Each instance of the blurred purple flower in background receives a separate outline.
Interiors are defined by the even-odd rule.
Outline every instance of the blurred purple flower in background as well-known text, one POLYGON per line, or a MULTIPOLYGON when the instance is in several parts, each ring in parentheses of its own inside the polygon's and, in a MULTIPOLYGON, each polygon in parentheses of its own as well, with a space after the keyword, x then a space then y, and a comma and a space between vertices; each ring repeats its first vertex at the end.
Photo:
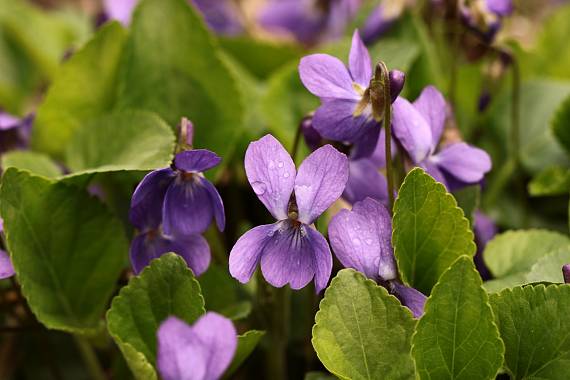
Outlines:
POLYGON ((270 0, 259 16, 259 23, 269 31, 276 34, 292 34, 299 42, 309 45, 341 37, 345 29, 360 5, 360 0, 270 0))
POLYGON ((565 283, 570 284, 570 264, 566 264, 564 265, 563 265, 562 269, 564 281, 565 283))
POLYGON ((473 226, 477 251, 474 260, 477 269, 484 281, 492 278, 490 271, 486 266, 483 259, 483 252, 488 242, 494 238, 498 231, 498 229, 493 220, 480 211, 476 211, 474 214, 474 221, 473 226))
POLYGON ((0 154, 4 153, 10 150, 17 149, 23 149, 27 148, 30 139, 33 122, 35 115, 31 114, 23 118, 19 118, 4 112, 0 111, 0 154))
POLYGON ((247 232, 237 241, 230 254, 229 267, 231 275, 243 283, 248 282, 259 263, 266 281, 277 288, 289 284, 294 289, 304 288, 314 277, 316 291, 320 292, 327 285, 332 269, 332 256, 326 239, 311 225, 327 208, 341 196, 348 178, 348 158, 329 145, 321 147, 307 157, 296 172, 294 163, 290 156, 280 143, 272 135, 267 135, 257 141, 250 143, 245 156, 245 168, 248 179, 255 193, 278 222, 256 227, 247 232))
MULTIPOLYGON (((188 0, 188 2, 194 5, 203 16, 208 26, 217 33, 228 35, 235 35, 243 32, 243 26, 239 12, 236 6, 232 0, 188 0)), ((105 14, 109 19, 113 19, 118 21, 125 25, 130 24, 133 12, 140 0, 104 0, 103 6, 105 14)))
POLYGON ((461 0, 459 3, 459 9, 462 20, 466 26, 481 36, 486 42, 490 43, 494 38, 501 26, 501 22, 502 18, 510 15, 513 10, 512 0, 461 0))
POLYGON ((356 269, 364 274, 369 278, 383 284, 387 283, 388 290, 396 296, 406 306, 411 310, 417 319, 423 314, 423 308, 426 298, 421 292, 401 284, 398 279, 398 271, 391 244, 392 230, 392 225, 390 213, 384 205, 373 199, 367 197, 364 201, 355 203, 351 211, 344 209, 335 215, 330 222, 328 230, 331 243, 334 253, 344 267, 356 269))
MULTIPOLYGON (((9 254, 5 250, 0 249, 0 280, 8 278, 14 275, 15 273, 9 254)), ((0 217, 0 233, 3 233, 3 221, 0 217)))
POLYGON ((405 9, 415 2, 408 0, 384 0, 372 11, 366 20, 361 32, 363 41, 368 45, 369 45, 386 33, 397 19, 400 18, 405 9))
POLYGON ((237 334, 232 322, 228 319, 214 312, 208 312, 197 320, 193 325, 189 325, 183 321, 172 316, 162 322, 157 332, 157 367, 162 380, 216 380, 220 378, 229 366, 235 354, 237 346, 237 334))
POLYGON ((458 188, 468 184, 474 184, 480 182, 491 168, 491 159, 485 151, 462 142, 449 144, 441 148, 437 148, 444 130, 447 110, 445 99, 434 86, 427 86, 413 104, 400 96, 393 104, 393 133, 408 154, 413 164, 424 168, 430 175, 450 189, 450 187, 458 188))
POLYGON ((222 159, 214 153, 203 149, 182 151, 175 156, 172 167, 155 170, 145 176, 133 193, 129 215, 130 222, 140 231, 131 244, 130 257, 134 272, 139 273, 151 260, 169 252, 175 252, 184 258, 191 269, 198 275, 206 270, 210 261, 210 250, 206 240, 201 235, 215 219, 219 231, 223 231, 225 224, 225 215, 223 202, 215 186, 203 176, 202 172, 217 166, 222 159))

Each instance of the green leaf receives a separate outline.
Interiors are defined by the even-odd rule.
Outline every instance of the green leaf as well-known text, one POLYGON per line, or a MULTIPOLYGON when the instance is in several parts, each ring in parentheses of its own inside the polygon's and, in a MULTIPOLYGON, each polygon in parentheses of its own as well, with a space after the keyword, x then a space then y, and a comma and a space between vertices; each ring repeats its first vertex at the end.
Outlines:
POLYGON ((560 144, 565 148, 566 152, 570 155, 570 96, 567 96, 566 98, 558 108, 552 120, 551 126, 555 136, 560 144))
POLYGON ((463 210, 464 214, 469 221, 472 227, 475 212, 479 206, 481 189, 479 185, 474 185, 470 186, 467 186, 452 193, 456 200, 459 207, 463 210))
POLYGON ((289 62, 293 60, 298 60, 301 56, 301 50, 298 46, 291 44, 280 44, 273 41, 268 41, 258 40, 241 36, 236 37, 220 37, 219 41, 222 48, 242 65, 248 69, 256 78, 261 79, 267 78, 270 74, 289 62))
POLYGON ((420 168, 416 168, 409 172, 400 189, 394 208, 393 225, 394 223, 393 240, 394 250, 400 272, 404 281, 418 290, 425 294, 429 294, 443 272, 459 257, 463 255, 473 256, 476 249, 469 223, 453 197, 447 193, 445 187, 437 182, 420 168))
POLYGON ((305 375, 304 380, 333 380, 337 379, 335 377, 323 372, 311 371, 312 372, 307 372, 305 375))
POLYGON ((248 315, 251 310, 251 303, 244 300, 244 296, 240 293, 240 287, 236 281, 230 276, 227 268, 222 268, 216 265, 211 264, 207 271, 200 276, 199 281, 205 299, 207 310, 214 311, 234 320, 244 318, 248 315))
POLYGON ((265 331, 251 330, 243 334, 238 336, 238 345, 234 357, 230 366, 226 371, 224 375, 224 379, 228 377, 237 370, 250 355, 253 351, 261 339, 265 335, 265 331))
POLYGON ((411 337, 416 323, 409 310, 401 305, 396 298, 388 294, 386 289, 365 278, 362 274, 351 269, 344 269, 339 272, 327 289, 315 319, 312 342, 319 358, 328 371, 342 379, 414 379, 414 367, 411 355, 411 337))
POLYGON ((101 28, 90 41, 59 68, 45 98, 44 102, 40 105, 33 129, 32 144, 36 149, 52 154, 61 156, 73 134, 82 124, 111 110, 115 102, 118 68, 126 35, 125 30, 117 23, 110 23, 101 28))
POLYGON ((74 175, 88 173, 105 172, 127 170, 150 170, 169 166, 174 149, 175 138, 170 127, 155 114, 144 111, 123 111, 101 117, 88 122, 79 128, 69 143, 66 153, 66 162, 74 175))
POLYGON ((532 266, 526 276, 526 283, 541 282, 563 283, 564 281, 562 273, 562 266, 570 263, 570 247, 567 247, 556 250, 541 258, 532 266))
POLYGON ((200 147, 207 147, 223 157, 227 157, 234 147, 234 143, 242 130, 243 118, 244 113, 241 94, 238 90, 235 80, 221 59, 219 49, 203 22, 202 18, 186 0, 145 0, 140 2, 134 14, 131 26, 131 32, 125 52, 125 64, 122 70, 118 108, 140 108, 155 111, 171 125, 177 125, 183 115, 193 121, 195 129, 195 146, 200 147))
POLYGON ((562 379, 567 378, 570 368, 570 340, 568 336, 570 329, 570 285, 564 285, 537 285, 507 289, 498 294, 491 294, 491 303, 499 330, 506 349, 505 354, 504 366, 513 379, 562 379))
MULTIPOLYGON (((149 267, 145 268, 139 276, 133 277, 113 300, 111 307, 107 314, 108 328, 109 332, 123 353, 136 378, 145 379, 149 376, 155 363, 156 353, 156 332, 161 322, 171 315, 175 316, 191 324, 205 312, 203 299, 198 282, 182 258, 175 254, 166 254, 157 259, 153 260, 149 267)), ((154 372, 152 377, 157 378, 154 372)))
POLYGON ((425 305, 425 313, 418 323, 413 338, 413 346, 412 350, 419 379, 494 379, 502 364, 504 349, 494 318, 487 293, 482 287, 482 281, 470 257, 462 256, 440 278, 425 305))
POLYGON ((17 168, 17 169, 30 171, 33 174, 50 178, 55 178, 61 175, 61 169, 47 156, 40 153, 29 151, 12 151, 2 155, 0 166, 4 169, 11 167, 17 168))
MULTIPOLYGON (((570 81, 534 80, 522 83, 520 91, 520 151, 522 166, 532 174, 536 174, 546 167, 558 165, 569 166, 570 160, 554 136, 553 128, 548 128, 547 124, 552 118, 558 106, 570 93, 570 81)), ((503 141, 503 146, 507 146, 510 133, 511 97, 509 92, 505 92, 505 96, 498 99, 496 106, 492 108, 493 122, 490 127, 495 127, 503 141)))
POLYGON ((497 236, 487 244, 483 254, 485 263, 492 273, 498 280, 490 281, 484 284, 489 291, 497 291, 505 288, 524 284, 526 281, 526 275, 533 265, 541 258, 553 251, 570 245, 570 238, 559 233, 545 230, 520 230, 516 231, 509 231, 497 236))
POLYGON ((528 186, 528 190, 531 196, 545 196, 566 195, 570 189, 570 170, 564 167, 554 166, 555 167, 550 167, 543 170, 531 180, 528 186))
POLYGON ((81 189, 60 183, 54 183, 40 177, 33 176, 10 167, 4 174, 0 191, 0 211, 3 219, 7 243, 22 291, 35 315, 46 327, 76 333, 93 333, 100 326, 101 318, 126 258, 128 246, 121 223, 107 211, 97 199, 90 196, 81 189))

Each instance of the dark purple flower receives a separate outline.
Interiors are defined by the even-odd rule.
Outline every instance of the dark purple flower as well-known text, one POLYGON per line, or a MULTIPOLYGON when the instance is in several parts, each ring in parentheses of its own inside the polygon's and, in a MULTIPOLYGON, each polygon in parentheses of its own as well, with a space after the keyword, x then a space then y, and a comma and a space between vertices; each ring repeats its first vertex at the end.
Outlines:
POLYGON ((433 177, 438 181, 449 187, 450 182, 461 184, 472 184, 480 182, 484 176, 491 168, 491 159, 485 151, 462 142, 450 144, 438 149, 438 145, 444 130, 445 122, 447 115, 447 109, 445 100, 439 91, 432 86, 428 86, 422 92, 416 101, 412 104, 405 99, 400 97, 393 103, 393 133, 408 154, 414 165, 422 167, 433 177))
POLYGON ((419 292, 398 282, 398 272, 391 244, 392 230, 391 216, 387 208, 379 202, 367 197, 364 201, 355 203, 351 211, 345 209, 336 214, 329 223, 328 231, 333 251, 343 266, 355 269, 363 273, 369 278, 378 282, 389 284, 389 290, 400 299, 402 303, 410 308, 415 316, 419 317, 423 312, 423 305, 426 297, 419 292))
POLYGON ((229 267, 231 275, 243 283, 248 282, 259 263, 266 280, 275 287, 281 287, 289 283, 292 289, 304 288, 314 277, 316 291, 320 291, 327 285, 332 269, 332 257, 327 241, 311 224, 342 194, 348 178, 348 158, 328 144, 319 148, 305 159, 297 171, 290 156, 279 142, 271 135, 267 135, 257 141, 250 143, 245 155, 245 168, 248 179, 255 193, 277 221, 273 224, 258 226, 247 232, 237 241, 230 254, 229 267))
POLYGON ((0 111, 0 154, 13 149, 24 149, 28 146, 30 138, 34 115, 32 114, 23 118, 19 118, 4 112, 0 111))
POLYGON ((218 380, 229 366, 234 356, 237 346, 237 337, 235 328, 230 320, 214 312, 208 312, 200 318, 191 326, 179 319, 172 316, 162 322, 157 332, 157 367, 162 380, 218 380))
POLYGON ((375 41, 388 31, 393 24, 402 14, 404 10, 408 5, 409 1, 403 0, 385 0, 374 9, 366 20, 362 30, 362 37, 365 43, 368 45, 375 41))
MULTIPOLYGON (((15 273, 9 254, 5 250, 0 249, 0 280, 8 278, 14 275, 15 273)), ((4 232, 3 231, 3 221, 0 217, 0 233, 4 232)))
POLYGON ((260 24, 272 33, 291 35, 302 43, 308 45, 341 37, 346 27, 360 5, 360 0, 331 0, 327 1, 319 0, 270 0, 259 17, 260 24))
POLYGON ((570 284, 570 264, 566 264, 564 265, 563 265, 562 269, 564 281, 565 283, 570 284))
POLYGON ((479 211, 474 212, 474 224, 473 226, 477 250, 474 260, 477 269, 484 281, 491 279, 491 273, 484 263, 483 254, 486 245, 498 233, 497 227, 491 218, 479 211))
POLYGON ((225 216, 223 202, 215 187, 201 173, 217 165, 222 160, 215 153, 201 149, 179 152, 174 159, 173 168, 158 169, 146 175, 133 194, 129 214, 130 222, 141 232, 131 243, 130 256, 134 271, 138 273, 154 258, 168 252, 174 252, 182 256, 194 272, 199 275, 207 269, 210 259, 210 251, 206 241, 201 235, 215 218, 218 229, 223 230, 225 226, 225 216))
MULTIPOLYGON (((231 35, 240 34, 243 30, 243 25, 236 5, 230 0, 188 0, 188 2, 194 5, 203 16, 208 26, 214 31, 220 34, 231 35)), ((104 0, 104 12, 107 17, 118 21, 125 25, 130 24, 133 11, 140 0, 104 0)))
POLYGON ((473 1, 463 0, 459 2, 459 9, 462 19, 466 26, 481 36, 486 42, 491 42, 501 27, 501 19, 511 14, 513 10, 512 0, 477 0, 473 1))

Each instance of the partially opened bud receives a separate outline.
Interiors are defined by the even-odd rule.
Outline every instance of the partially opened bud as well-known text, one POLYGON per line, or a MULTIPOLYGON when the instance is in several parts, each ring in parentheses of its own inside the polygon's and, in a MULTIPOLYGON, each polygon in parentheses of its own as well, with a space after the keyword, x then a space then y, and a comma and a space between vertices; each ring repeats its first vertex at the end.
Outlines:
POLYGON ((566 283, 570 283, 570 264, 566 264, 564 266, 563 264, 562 270, 565 284, 566 283))
POLYGON ((188 147, 186 148, 191 148, 193 144, 193 138, 194 132, 193 123, 189 120, 183 116, 179 125, 179 143, 188 147))
POLYGON ((405 82, 405 75, 402 71, 396 70, 392 70, 389 72, 390 90, 391 101, 394 102, 402 90, 405 82))

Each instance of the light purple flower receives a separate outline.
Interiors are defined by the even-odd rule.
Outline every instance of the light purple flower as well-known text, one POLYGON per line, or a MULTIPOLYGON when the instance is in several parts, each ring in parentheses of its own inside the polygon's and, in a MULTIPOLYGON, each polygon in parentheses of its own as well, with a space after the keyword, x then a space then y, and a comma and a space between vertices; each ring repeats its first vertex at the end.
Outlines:
MULTIPOLYGON (((211 29, 220 34, 231 35, 240 34, 243 30, 243 25, 237 8, 233 1, 229 0, 188 0, 189 3, 194 5, 203 16, 207 24, 211 29)), ((105 13, 108 18, 116 20, 126 26, 130 24, 133 12, 140 0, 104 0, 103 4, 105 13)))
POLYGON ((260 24, 268 30, 276 34, 292 35, 303 44, 309 45, 341 37, 348 24, 360 5, 360 0, 332 0, 328 1, 316 0, 270 0, 260 15, 259 20, 260 24))
POLYGON ((220 378, 231 363, 237 349, 237 337, 235 328, 230 320, 214 312, 208 312, 200 318, 191 326, 179 319, 172 316, 162 322, 157 332, 157 367, 162 380, 216 380, 220 378))
MULTIPOLYGON (((379 120, 374 120, 368 87, 372 76, 372 69, 370 55, 356 30, 353 35, 352 44, 349 56, 349 65, 348 69, 338 58, 325 54, 313 54, 302 58, 299 67, 300 78, 306 88, 313 94, 319 97, 322 104, 316 111, 313 118, 313 127, 326 139, 343 142, 354 143, 370 142, 372 147, 376 144, 379 128, 379 120)), ((395 78, 403 77, 403 73, 399 75, 391 75, 395 78)), ((401 82, 403 86, 403 78, 401 82)))
POLYGON ((215 218, 218 229, 222 231, 225 226, 225 214, 222 199, 214 186, 203 176, 202 172, 217 166, 221 160, 215 153, 202 149, 182 151, 176 155, 173 164, 173 168, 158 169, 146 175, 133 194, 129 214, 130 222, 141 232, 131 243, 130 255, 134 271, 137 273, 153 259, 167 252, 175 252, 182 256, 197 276, 203 273, 209 265, 210 251, 207 242, 200 236, 215 218))
POLYGON ((493 220, 478 210, 474 214, 474 219, 473 228, 477 247, 477 251, 474 260, 477 269, 481 275, 483 280, 488 280, 492 278, 492 276, 489 270, 484 263, 483 254, 485 248, 488 242, 497 234, 498 230, 493 220))
POLYGON ((19 118, 4 112, 0 111, 0 154, 15 149, 24 149, 28 147, 31 133, 32 126, 35 115, 31 114, 23 118, 19 118))
POLYGON ((570 264, 566 264, 564 265, 563 265, 562 269, 564 281, 566 284, 570 284, 570 264))
POLYGON ((297 171, 290 156, 279 142, 271 135, 267 135, 257 141, 250 143, 245 155, 245 168, 248 179, 255 193, 277 221, 273 224, 258 226, 247 232, 237 241, 230 254, 229 267, 231 275, 243 283, 248 282, 259 264, 266 280, 275 287, 281 287, 289 283, 292 289, 304 288, 314 277, 316 291, 320 291, 327 285, 332 269, 332 257, 327 241, 311 224, 342 194, 348 178, 348 158, 328 144, 319 148, 305 159, 297 171))
POLYGON ((344 267, 356 269, 364 274, 369 278, 388 286, 388 290, 398 297, 404 305, 409 307, 415 316, 419 317, 423 312, 424 295, 416 290, 401 284, 398 280, 398 272, 391 244, 392 228, 391 216, 387 208, 379 202, 367 197, 364 201, 355 203, 351 211, 345 209, 336 214, 329 223, 328 231, 332 247, 335 254, 344 267))
MULTIPOLYGON (((15 273, 9 254, 5 250, 0 249, 0 280, 8 278, 14 275, 15 273)), ((3 231, 3 221, 0 217, 0 233, 4 232, 3 231)))
POLYGON ((442 148, 437 148, 444 130, 447 113, 447 108, 445 100, 439 91, 432 86, 428 86, 422 92, 418 98, 413 104, 400 96, 393 104, 393 133, 408 154, 413 164, 422 167, 434 178, 449 188, 450 182, 461 185, 479 183, 484 177, 485 173, 491 170, 491 159, 485 151, 462 142, 447 145, 442 148))

